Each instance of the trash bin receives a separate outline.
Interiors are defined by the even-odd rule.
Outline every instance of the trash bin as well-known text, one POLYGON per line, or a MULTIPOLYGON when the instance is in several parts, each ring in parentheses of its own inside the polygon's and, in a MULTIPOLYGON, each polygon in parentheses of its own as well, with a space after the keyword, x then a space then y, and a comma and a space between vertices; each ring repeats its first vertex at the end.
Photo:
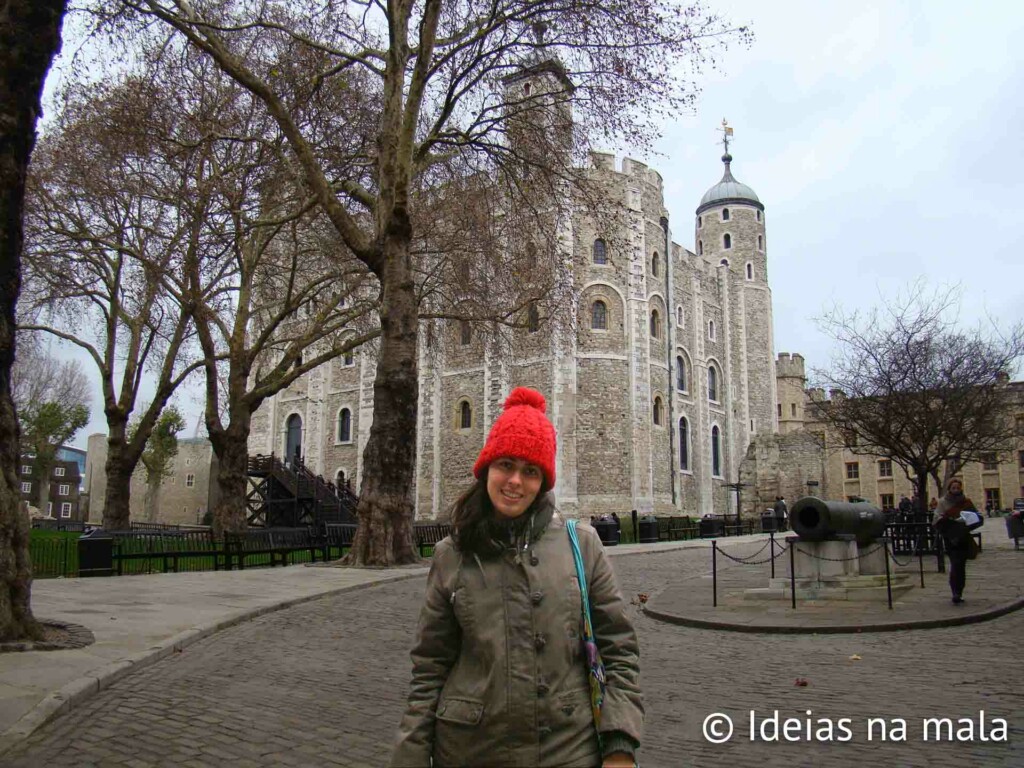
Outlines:
POLYGON ((638 528, 639 526, 639 543, 654 543, 658 542, 658 525, 656 517, 644 517, 639 519, 638 528))
POLYGON ((699 534, 701 538, 706 538, 719 537, 724 535, 724 519, 720 517, 709 517, 700 519, 699 530, 699 534))
POLYGON ((101 576, 110 576, 114 575, 113 560, 113 537, 101 529, 96 529, 91 532, 81 536, 78 541, 79 573, 80 577, 101 576))
POLYGON ((602 542, 606 546, 616 546, 619 542, 619 534, 614 520, 597 520, 591 524, 597 532, 602 542))
POLYGON ((1020 540, 1024 538, 1024 517, 1011 515, 1005 518, 1008 537, 1014 540, 1015 548, 1019 548, 1020 540))
POLYGON ((761 532, 766 533, 775 532, 779 530, 779 518, 776 518, 773 512, 761 513, 761 532))

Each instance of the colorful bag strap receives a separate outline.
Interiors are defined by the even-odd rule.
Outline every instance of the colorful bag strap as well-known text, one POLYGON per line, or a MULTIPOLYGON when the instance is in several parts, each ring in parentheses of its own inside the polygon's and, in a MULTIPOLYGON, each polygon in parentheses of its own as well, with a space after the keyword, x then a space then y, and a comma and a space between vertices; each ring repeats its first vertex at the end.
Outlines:
POLYGON ((577 520, 573 519, 567 520, 567 527, 573 554, 576 571, 582 598, 582 609, 588 625, 592 626, 590 610, 590 604, 584 565, 576 529, 577 520))

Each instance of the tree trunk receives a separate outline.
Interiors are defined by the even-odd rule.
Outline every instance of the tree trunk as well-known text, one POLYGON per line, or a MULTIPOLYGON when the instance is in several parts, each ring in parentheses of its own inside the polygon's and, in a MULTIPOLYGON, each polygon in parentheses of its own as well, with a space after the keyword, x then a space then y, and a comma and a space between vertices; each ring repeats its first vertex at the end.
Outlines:
POLYGON ((125 429, 123 425, 112 427, 108 440, 108 453, 105 465, 106 489, 105 505, 103 511, 103 529, 108 530, 128 530, 130 526, 130 513, 131 481, 135 463, 128 460, 124 435, 125 429))
POLYGON ((380 350, 374 385, 373 421, 363 458, 362 482, 357 513, 359 526, 352 547, 344 562, 355 566, 390 566, 418 562, 419 558, 414 545, 412 524, 414 515, 413 491, 415 475, 418 392, 418 311, 414 281, 409 258, 409 237, 396 235, 386 242, 380 314, 381 324, 380 350))
POLYGON ((11 370, 15 354, 16 305, 20 291, 20 263, 23 246, 23 209, 26 173, 35 140, 35 127, 40 111, 40 98, 46 73, 60 45, 60 33, 67 0, 5 0, 0 7, 0 641, 41 638, 41 629, 30 611, 31 565, 29 553, 29 522, 21 509, 17 474, 20 436, 11 389, 11 370))
POLYGON ((211 431, 210 438, 218 460, 217 481, 220 496, 214 511, 212 528, 215 536, 220 537, 225 532, 237 532, 245 529, 248 525, 246 500, 248 469, 248 440, 251 427, 252 410, 249 403, 243 401, 230 411, 228 427, 220 432, 211 431))
POLYGON ((157 518, 160 488, 161 488, 162 476, 161 478, 148 480, 144 498, 144 517, 147 522, 156 522, 157 518))
POLYGON ((37 458, 35 465, 35 472, 39 482, 38 509, 42 515, 50 515, 48 508, 53 468, 55 463, 41 460, 37 458))

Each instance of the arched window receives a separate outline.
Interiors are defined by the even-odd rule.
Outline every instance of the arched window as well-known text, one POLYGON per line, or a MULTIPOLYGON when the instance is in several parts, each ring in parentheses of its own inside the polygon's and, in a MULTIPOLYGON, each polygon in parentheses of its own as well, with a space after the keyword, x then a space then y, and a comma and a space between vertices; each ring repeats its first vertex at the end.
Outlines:
POLYGON ((654 338, 660 338, 661 334, 661 330, 660 317, 658 312, 655 308, 651 313, 650 320, 650 335, 654 338))
POLYGON ((710 401, 718 402, 718 392, 717 371, 713 364, 708 366, 708 397, 710 401))
POLYGON ((712 427, 711 436, 712 466, 712 476, 722 476, 721 465, 720 431, 717 425, 712 427))
POLYGON ((685 359, 680 354, 676 359, 676 384, 678 392, 683 392, 687 391, 687 373, 685 359))
POLYGON ((655 397, 653 407, 653 421, 654 425, 659 426, 663 424, 663 405, 661 397, 655 397))
POLYGON ((592 318, 591 327, 595 330, 607 330, 607 309, 606 305, 603 301, 597 300, 592 306, 592 318))
POLYGON ((684 311, 682 306, 677 306, 677 327, 683 327, 684 323, 684 311))
POLYGON ((351 351, 347 351, 349 352, 344 353, 343 360, 343 366, 348 367, 354 366, 354 353, 351 351))
POLYGON ((659 254, 656 252, 654 252, 652 257, 651 270, 653 276, 657 277, 659 272, 659 254))
POLYGON ((760 210, 756 210, 756 219, 759 223, 760 222, 762 218, 761 212, 760 210))
POLYGON ((539 328, 539 311, 535 301, 531 301, 528 308, 528 329, 530 333, 536 332, 539 328))
POLYGON ((698 255, 703 255, 703 245, 701 240, 698 240, 698 255))
POLYGON ((730 212, 728 208, 724 208, 722 211, 721 217, 722 221, 726 221, 730 220, 730 212))
POLYGON ((335 485, 336 489, 340 490, 347 487, 348 479, 345 470, 338 470, 335 479, 335 485))
POLYGON ((337 436, 338 442, 343 443, 351 442, 351 430, 352 426, 351 419, 351 411, 347 408, 342 408, 338 415, 337 430, 337 436))
POLYGON ((602 265, 607 264, 607 250, 605 241, 602 239, 595 239, 593 246, 593 263, 602 265))
POLYGON ((464 321, 460 321, 460 340, 462 345, 467 345, 471 343, 471 327, 468 321, 462 320, 464 321))
POLYGON ((715 334, 716 333, 714 320, 708 320, 708 338, 711 340, 715 340, 716 337, 715 334))
POLYGON ((689 431, 687 419, 683 416, 679 421, 678 432, 679 430, 679 447, 680 469, 685 471, 689 471, 689 431))
POLYGON ((731 249, 732 244, 731 240, 731 236, 728 232, 723 235, 723 249, 731 249))
POLYGON ((747 280, 753 280, 753 267, 751 262, 746 263, 746 276, 747 280))
POLYGON ((472 426, 472 409, 470 403, 467 401, 463 401, 460 405, 460 429, 470 429, 472 426))
POLYGON ((702 216, 699 216, 698 219, 698 229, 702 228, 702 216))
POLYGON ((758 235, 757 246, 758 250, 763 250, 763 237, 762 235, 758 235))
POLYGON ((720 265, 728 267, 729 265, 729 260, 726 258, 724 258, 720 260, 720 265))

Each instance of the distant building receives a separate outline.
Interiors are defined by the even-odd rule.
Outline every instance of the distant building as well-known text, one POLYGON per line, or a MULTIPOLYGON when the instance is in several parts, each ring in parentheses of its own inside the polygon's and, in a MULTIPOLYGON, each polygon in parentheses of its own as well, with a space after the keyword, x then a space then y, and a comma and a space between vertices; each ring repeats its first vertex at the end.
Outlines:
MULTIPOLYGON (((747 484, 744 507, 747 512, 760 511, 769 506, 776 495, 784 495, 789 502, 806 494, 834 500, 853 500, 859 497, 880 508, 896 508, 902 495, 912 498, 914 486, 894 460, 883 457, 858 454, 855 446, 845 444, 836 432, 827 428, 817 417, 806 382, 804 358, 800 354, 779 353, 776 363, 778 400, 777 405, 778 435, 761 435, 751 443, 740 469, 741 481, 747 484)), ((1024 498, 1024 382, 1006 382, 1005 391, 1016 426, 1016 444, 1011 452, 986 456, 984 461, 965 465, 957 475, 963 481, 965 491, 981 510, 1011 508, 1014 498, 1024 498)), ((937 491, 930 482, 929 496, 937 496, 937 491)), ((819 390, 815 395, 819 400, 825 394, 819 390)))
POLYGON ((46 509, 40 509, 41 488, 44 479, 39 476, 34 456, 23 455, 20 459, 19 466, 20 498, 46 516, 64 520, 83 520, 80 505, 80 489, 82 480, 78 462, 74 460, 57 460, 51 470, 50 475, 45 481, 49 483, 49 493, 46 509))
POLYGON ((85 450, 68 446, 59 446, 56 456, 59 461, 72 461, 77 462, 80 479, 84 482, 87 458, 87 451, 85 450))
MULTIPOLYGON (((219 497, 216 481, 217 461, 209 441, 202 438, 178 440, 178 453, 173 462, 169 475, 163 479, 157 498, 155 513, 150 520, 146 518, 145 501, 147 488, 145 469, 140 464, 132 478, 131 489, 131 519, 135 521, 157 522, 171 524, 200 524, 208 511, 213 508, 219 497)), ((94 522, 102 519, 106 493, 106 478, 104 470, 107 454, 107 436, 101 432, 89 436, 85 485, 89 498, 90 517, 94 522)))

